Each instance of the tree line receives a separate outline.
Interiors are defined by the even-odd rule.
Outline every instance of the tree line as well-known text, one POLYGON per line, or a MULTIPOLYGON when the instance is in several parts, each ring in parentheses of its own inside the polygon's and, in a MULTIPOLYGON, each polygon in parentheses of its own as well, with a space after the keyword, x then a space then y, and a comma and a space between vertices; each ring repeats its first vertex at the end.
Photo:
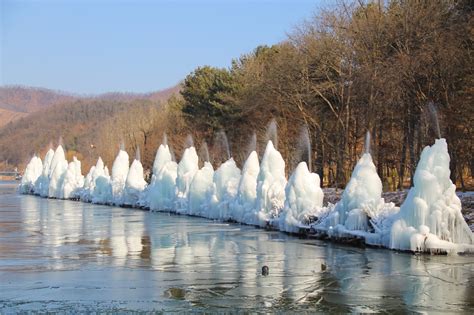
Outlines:
POLYGON ((464 188, 471 180, 474 172, 473 145, 473 74, 472 67, 473 31, 472 1, 411 1, 395 0, 390 1, 341 3, 333 9, 320 11, 311 19, 302 23, 290 33, 285 41, 273 46, 260 46, 250 53, 232 61, 232 66, 226 69, 207 66, 199 67, 184 79, 180 98, 171 99, 176 115, 183 119, 185 129, 212 145, 215 134, 222 129, 227 133, 236 158, 242 160, 246 153, 245 148, 254 130, 263 143, 266 125, 272 118, 277 120, 280 141, 278 147, 291 169, 300 158, 298 148, 298 136, 303 126, 307 126, 310 131, 313 155, 312 166, 323 180, 324 185, 344 187, 362 151, 366 130, 372 134, 371 151, 379 174, 388 189, 403 188, 410 184, 422 149, 440 135, 447 139, 451 156, 451 178, 464 188))
POLYGON ((386 189, 400 189, 410 185, 422 149, 440 135, 448 140, 451 159, 451 178, 461 187, 472 187, 474 170, 473 92, 474 88, 472 45, 474 36, 472 2, 466 0, 412 1, 398 0, 361 2, 340 3, 329 10, 320 10, 310 19, 299 24, 282 43, 271 46, 260 46, 232 61, 230 68, 198 67, 183 80, 180 91, 165 102, 155 102, 148 100, 86 100, 61 105, 35 113, 3 128, 0 133, 0 159, 14 165, 24 164, 38 148, 46 149, 48 143, 61 136, 70 155, 77 154, 82 160, 85 173, 100 155, 110 168, 121 141, 132 156, 138 149, 145 169, 151 169, 155 152, 165 133, 178 159, 186 144, 186 135, 191 134, 198 149, 207 144, 215 167, 226 157, 222 149, 222 130, 227 134, 233 158, 242 166, 256 133, 259 154, 263 154, 267 125, 273 119, 277 122, 279 135, 278 148, 287 163, 288 173, 307 156, 301 148, 301 129, 307 127, 310 133, 312 170, 319 174, 324 186, 345 187, 355 164, 363 151, 365 134, 371 132, 371 153, 386 189), (436 123, 436 115, 439 119, 439 129, 436 123))

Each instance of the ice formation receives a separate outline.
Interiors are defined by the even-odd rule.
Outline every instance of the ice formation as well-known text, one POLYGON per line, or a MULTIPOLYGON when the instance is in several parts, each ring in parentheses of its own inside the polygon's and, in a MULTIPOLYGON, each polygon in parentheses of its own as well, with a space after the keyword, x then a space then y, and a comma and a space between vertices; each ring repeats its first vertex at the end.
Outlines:
POLYGON ((92 200, 92 196, 95 185, 95 181, 98 176, 98 172, 103 172, 104 168, 104 164, 101 158, 100 156, 95 166, 94 164, 86 176, 84 180, 84 184, 83 189, 81 195, 81 200, 87 202, 91 202, 92 200))
POLYGON ((422 153, 414 175, 414 185, 410 190, 406 199, 402 205, 390 232, 390 248, 415 251, 453 251, 474 250, 474 242, 473 235, 463 217, 461 213, 461 203, 455 192, 456 187, 450 180, 449 158, 446 139, 437 139, 434 145, 425 147, 422 153))
POLYGON ((158 149, 154 160, 153 167, 152 171, 154 176, 160 172, 161 170, 165 165, 167 163, 173 160, 172 157, 171 152, 168 145, 166 144, 161 144, 158 149))
POLYGON ((231 205, 237 194, 237 190, 241 175, 241 170, 237 167, 233 158, 230 158, 219 167, 214 174, 213 179, 213 193, 210 201, 208 217, 214 219, 227 220, 231 218, 231 205))
POLYGON ((68 167, 68 163, 66 159, 63 147, 59 145, 56 150, 53 157, 51 164, 51 169, 52 171, 50 176, 48 193, 48 197, 61 199, 64 198, 64 193, 62 189, 66 173, 68 167))
POLYGON ((82 201, 91 202, 100 204, 104 204, 111 203, 112 199, 112 189, 110 185, 110 178, 107 167, 104 165, 103 161, 100 156, 95 166, 92 166, 89 172, 86 176, 84 180, 84 185, 80 197, 82 201))
POLYGON ((81 191, 84 185, 84 178, 81 171, 81 162, 75 157, 73 157, 73 161, 69 163, 62 184, 61 188, 61 192, 62 198, 67 199, 75 199, 80 197, 81 191))
POLYGON ((112 190, 112 198, 111 202, 115 204, 120 204, 125 186, 125 183, 128 175, 129 169, 129 156, 126 151, 120 149, 119 153, 114 161, 112 168, 111 184, 112 190))
POLYGON ((27 165, 23 176, 22 177, 20 185, 20 192, 26 194, 34 192, 35 188, 35 184, 39 177, 41 176, 43 168, 43 164, 40 158, 34 155, 30 161, 27 165))
POLYGON ((126 180, 121 204, 128 206, 133 206, 137 205, 141 194, 143 192, 147 185, 146 181, 144 179, 143 167, 141 163, 138 159, 135 159, 130 167, 126 180))
POLYGON ((175 161, 169 161, 163 166, 156 176, 154 175, 154 180, 149 187, 148 192, 149 196, 147 197, 149 204, 150 210, 156 211, 171 210, 175 208, 176 185, 178 165, 175 161))
POLYGON ((44 159, 42 172, 41 174, 36 181, 34 185, 34 193, 43 197, 47 197, 48 196, 49 186, 49 179, 51 172, 51 165, 54 154, 54 151, 51 149, 49 149, 46 154, 44 159))
POLYGON ((343 233, 347 230, 352 231, 367 231, 372 230, 369 220, 378 215, 380 209, 382 209, 385 203, 382 197, 382 183, 376 171, 376 167, 373 163, 370 153, 364 153, 356 165, 354 169, 349 182, 344 190, 341 200, 336 204, 335 211, 330 215, 328 223, 330 228, 335 228, 331 231, 334 233, 343 233))
POLYGON ((279 226, 281 230, 294 233, 299 232, 299 227, 302 223, 306 225, 310 222, 311 219, 318 217, 322 208, 324 195, 320 185, 320 180, 319 175, 310 172, 307 166, 306 162, 300 162, 291 176, 285 188, 285 195, 286 197, 283 211, 279 219, 279 226))
POLYGON ((286 180, 285 173, 285 163, 281 155, 274 147, 272 141, 269 141, 262 159, 259 173, 257 179, 257 198, 256 202, 257 212, 256 224, 264 226, 273 219, 276 219, 284 205, 286 180))
POLYGON ((212 166, 209 162, 205 162, 203 167, 196 172, 190 185, 188 199, 188 214, 198 216, 206 216, 206 211, 209 205, 208 200, 213 189, 213 184, 214 170, 212 166))
POLYGON ((114 162, 111 179, 107 168, 100 157, 84 179, 80 163, 75 157, 69 165, 61 145, 55 151, 49 150, 43 164, 38 157, 33 157, 26 169, 20 187, 20 192, 39 194, 44 197, 74 199, 97 203, 147 207, 151 210, 176 212, 221 220, 232 220, 243 223, 276 228, 288 232, 297 232, 304 228, 335 239, 357 238, 368 244, 403 250, 430 252, 474 252, 474 241, 472 233, 461 215, 461 203, 455 192, 455 185, 450 181, 449 158, 446 141, 438 138, 433 146, 424 149, 415 173, 414 184, 401 208, 385 202, 382 197, 382 184, 370 154, 366 151, 357 164, 339 202, 335 205, 322 206, 323 196, 318 175, 310 172, 305 161, 301 162, 287 181, 285 175, 285 161, 269 140, 260 165, 257 152, 251 152, 241 172, 232 158, 225 162, 215 172, 209 161, 199 170, 196 150, 192 146, 186 149, 179 164, 173 161, 168 145, 160 145, 155 158, 151 183, 147 188, 143 175, 143 168, 139 160, 135 159, 130 168, 128 154, 121 149, 114 162))
POLYGON ((257 179, 260 169, 258 156, 256 151, 252 151, 244 164, 240 181, 238 185, 237 194, 233 204, 232 215, 232 219, 242 223, 253 224, 257 221, 256 203, 257 195, 257 179))
POLYGON ((177 174, 176 184, 177 188, 176 211, 184 214, 187 210, 187 206, 189 187, 192 181, 195 174, 199 169, 198 162, 198 156, 195 147, 186 148, 180 161, 178 165, 177 174))
POLYGON ((94 187, 92 191, 92 198, 91 202, 98 204, 108 204, 112 202, 112 189, 110 175, 107 167, 99 168, 96 165, 96 172, 93 177, 94 179, 94 187))
POLYGON ((167 163, 172 161, 172 157, 171 152, 167 144, 161 144, 158 149, 156 153, 153 165, 152 171, 152 175, 150 183, 147 187, 144 192, 140 198, 139 202, 140 206, 145 207, 150 207, 151 198, 153 197, 153 193, 148 192, 154 189, 156 184, 157 177, 160 172, 167 163))

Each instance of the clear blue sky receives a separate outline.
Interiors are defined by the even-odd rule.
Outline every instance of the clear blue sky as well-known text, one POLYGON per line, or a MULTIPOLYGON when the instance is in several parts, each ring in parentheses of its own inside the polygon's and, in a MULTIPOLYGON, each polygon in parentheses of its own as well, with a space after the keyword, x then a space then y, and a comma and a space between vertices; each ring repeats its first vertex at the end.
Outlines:
POLYGON ((1 64, 0 85, 16 84, 56 89, 77 93, 100 93, 110 91, 144 92, 158 90, 175 85, 197 66, 204 65, 228 67, 231 60, 261 44, 270 45, 282 41, 293 28, 311 15, 328 1, 292 0, 209 0, 205 1, 195 0, 158 1, 67 0, 23 1, 1 0, 0 31, 1 37, 0 56, 1 64))

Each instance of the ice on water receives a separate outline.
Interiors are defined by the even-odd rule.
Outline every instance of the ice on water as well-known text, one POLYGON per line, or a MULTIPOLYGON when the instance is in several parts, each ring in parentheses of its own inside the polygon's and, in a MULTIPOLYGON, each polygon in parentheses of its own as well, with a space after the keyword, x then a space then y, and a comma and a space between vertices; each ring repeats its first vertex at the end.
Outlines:
POLYGON ((463 217, 461 213, 461 202, 455 192, 456 187, 450 179, 450 171, 449 166, 450 158, 448 152, 447 144, 445 139, 438 139, 433 146, 426 146, 422 153, 414 175, 414 185, 410 190, 406 199, 402 205, 390 232, 390 248, 395 249, 418 251, 434 250, 455 251, 473 247, 474 242, 473 235, 463 217))
POLYGON ((43 164, 41 159, 35 154, 27 165, 25 170, 24 175, 21 180, 20 187, 20 191, 25 194, 34 193, 35 185, 39 178, 42 174, 43 170, 43 164))
POLYGON ((320 215, 323 205, 324 194, 320 186, 320 180, 319 175, 310 172, 306 163, 307 162, 300 162, 288 181, 285 190, 285 201, 283 210, 279 218, 279 228, 284 231, 295 233, 299 231, 299 227, 303 224, 308 225, 312 218, 316 218, 320 215))
POLYGON ((204 166, 196 172, 190 185, 189 189, 187 214, 191 215, 200 216, 205 216, 209 205, 208 201, 213 191, 214 185, 213 181, 214 175, 214 170, 212 165, 208 162, 204 162, 204 166))
POLYGON ((260 166, 260 170, 257 179, 257 197, 256 201, 257 215, 255 224, 262 226, 265 226, 269 221, 278 217, 280 212, 284 205, 286 180, 285 173, 285 163, 280 153, 274 147, 272 141, 268 141, 260 166))
POLYGON ((241 175, 241 171, 237 166, 233 158, 231 158, 225 162, 214 172, 213 179, 213 193, 210 201, 209 208, 210 212, 208 217, 213 219, 228 220, 232 217, 231 210, 232 203, 236 196, 241 175))
POLYGON ((187 205, 189 189, 191 183, 195 174, 199 169, 199 159, 195 147, 191 146, 191 147, 186 148, 180 161, 178 165, 176 183, 177 190, 176 203, 176 211, 180 213, 186 213, 187 209, 187 205))
POLYGON ((173 161, 171 152, 169 146, 166 144, 161 144, 158 149, 155 158, 153 166, 153 172, 151 182, 147 188, 144 198, 145 202, 145 206, 148 206, 152 210, 157 211, 170 210, 174 208, 177 173, 178 164, 173 161))
POLYGON ((81 162, 75 157, 73 157, 73 161, 69 163, 66 172, 64 176, 64 180, 62 184, 61 191, 62 195, 61 198, 68 199, 72 199, 79 198, 81 194, 81 190, 84 185, 84 177, 81 171, 81 162))
POLYGON ((64 197, 63 185, 67 169, 68 169, 68 163, 66 159, 65 154, 63 147, 59 145, 56 150, 53 157, 51 164, 51 170, 52 170, 49 182, 48 197, 53 198, 63 199, 64 197))
POLYGON ((237 190, 237 194, 233 202, 232 209, 232 219, 247 224, 255 224, 257 216, 256 208, 257 192, 257 179, 260 169, 258 155, 256 151, 252 151, 245 162, 243 168, 237 190))
POLYGON ((124 190, 129 170, 129 156, 127 152, 121 149, 120 149, 118 154, 114 161, 112 168, 111 181, 112 195, 111 202, 117 205, 121 203, 124 190))
POLYGON ((141 194, 145 189, 147 185, 147 183, 144 178, 143 167, 141 163, 138 159, 134 159, 130 167, 126 178, 124 190, 122 198, 122 205, 130 206, 134 206, 138 205, 141 194))
MULTIPOLYGON (((34 193, 43 197, 47 197, 48 196, 49 186, 49 180, 51 173, 51 165, 54 154, 54 151, 51 149, 49 149, 46 154, 44 159, 42 171, 41 175, 39 176, 34 185, 34 193)), ((25 170, 25 174, 23 175, 27 175, 27 170, 25 170)))
POLYGON ((455 186, 450 179, 448 147, 445 139, 437 139, 435 144, 424 149, 415 173, 414 184, 400 209, 382 198, 382 184, 368 150, 363 154, 357 164, 339 202, 335 205, 323 205, 323 196, 318 175, 309 171, 306 162, 301 162, 287 180, 285 174, 285 162, 270 140, 261 161, 255 151, 251 152, 241 171, 232 158, 223 163, 216 171, 208 161, 200 170, 198 156, 193 146, 186 148, 179 164, 172 160, 172 154, 167 144, 160 145, 155 158, 150 185, 144 180, 143 167, 139 159, 135 159, 130 167, 128 153, 121 149, 112 165, 112 177, 100 157, 84 179, 81 173, 81 163, 75 158, 68 164, 61 144, 55 151, 48 150, 43 163, 39 157, 34 156, 26 168, 20 187, 21 193, 32 193, 51 198, 78 199, 87 202, 146 207, 154 211, 168 211, 220 220, 232 220, 247 224, 273 227, 289 233, 311 228, 317 232, 331 238, 361 238, 368 244, 402 250, 442 252, 474 252, 474 242, 472 233, 461 215, 461 203, 455 192, 455 186))
POLYGON ((376 220, 381 211, 385 207, 385 203, 382 197, 382 182, 378 175, 370 153, 364 153, 356 165, 354 169, 348 184, 345 188, 340 201, 336 204, 334 208, 325 219, 319 225, 320 228, 326 228, 329 235, 337 237, 345 236, 347 234, 354 234, 349 231, 373 232, 374 228, 374 224, 372 219, 376 220))

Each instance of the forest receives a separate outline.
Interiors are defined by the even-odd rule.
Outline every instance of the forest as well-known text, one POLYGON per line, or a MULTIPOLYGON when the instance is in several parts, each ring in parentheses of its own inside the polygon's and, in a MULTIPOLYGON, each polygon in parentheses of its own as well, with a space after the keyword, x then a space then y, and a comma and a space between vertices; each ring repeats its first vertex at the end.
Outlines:
POLYGON ((330 10, 319 12, 310 20, 302 23, 290 33, 287 40, 277 45, 257 47, 254 51, 233 61, 230 69, 218 69, 206 66, 198 68, 185 79, 179 104, 189 130, 193 130, 197 139, 205 139, 210 142, 217 130, 226 130, 236 157, 242 151, 255 129, 260 139, 264 139, 266 123, 275 118, 278 124, 279 140, 278 147, 291 169, 299 159, 298 140, 302 126, 308 126, 311 135, 313 168, 323 180, 324 185, 344 187, 362 150, 366 131, 370 131, 372 136, 371 148, 379 174, 388 190, 410 186, 421 150, 440 136, 447 138, 451 156, 452 179, 464 188, 471 179, 474 170, 473 147, 473 91, 472 50, 473 30, 472 1, 388 1, 383 5, 379 2, 341 4, 330 10))
POLYGON ((221 136, 224 131, 229 140, 232 155, 241 167, 255 132, 260 154, 268 138, 266 134, 268 124, 274 119, 278 127, 278 148, 287 163, 287 172, 291 172, 299 161, 307 157, 301 144, 301 131, 308 127, 311 144, 311 167, 321 177, 323 186, 344 187, 358 158, 362 153, 367 130, 372 134, 371 151, 379 174, 387 191, 410 187, 421 150, 439 137, 447 138, 451 159, 451 178, 461 188, 472 188, 474 169, 473 91, 474 83, 472 54, 474 33, 471 1, 410 1, 394 0, 373 2, 344 2, 325 10, 321 10, 289 32, 286 40, 271 46, 261 46, 231 61, 228 69, 205 66, 198 67, 183 80, 180 91, 165 102, 144 100, 77 102, 60 106, 60 112, 49 109, 34 114, 40 116, 49 110, 50 118, 34 119, 29 116, 6 126, 0 131, 0 159, 19 164, 26 162, 31 154, 26 147, 20 150, 14 147, 18 143, 13 136, 30 129, 26 142, 39 130, 51 128, 47 136, 42 132, 33 148, 44 147, 62 134, 65 147, 74 154, 82 154, 84 173, 100 154, 109 167, 121 141, 132 155, 138 148, 146 171, 151 168, 155 152, 165 133, 178 159, 184 147, 189 144, 189 133, 198 149, 206 142, 216 167, 226 156, 222 154, 221 136))

